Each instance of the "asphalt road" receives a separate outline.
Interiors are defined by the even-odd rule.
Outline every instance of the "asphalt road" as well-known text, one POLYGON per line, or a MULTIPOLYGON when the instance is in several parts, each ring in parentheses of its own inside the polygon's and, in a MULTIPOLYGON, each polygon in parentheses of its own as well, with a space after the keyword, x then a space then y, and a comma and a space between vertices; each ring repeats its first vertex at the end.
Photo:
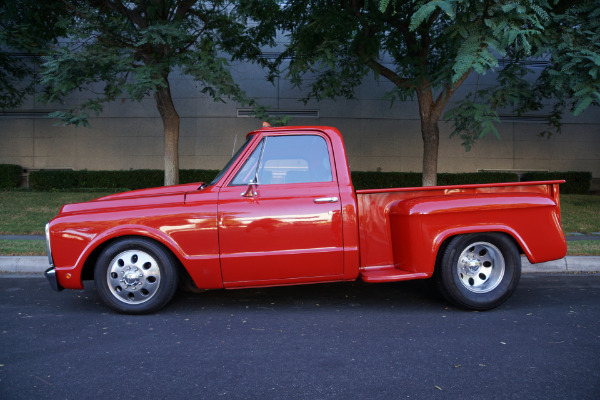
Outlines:
POLYGON ((502 307, 488 312, 469 312, 455 309, 437 298, 427 282, 419 281, 391 284, 346 283, 266 289, 178 294, 174 301, 158 314, 134 317, 115 314, 100 303, 92 284, 83 291, 52 292, 43 279, 0 278, 0 399, 93 399, 178 398, 211 399, 456 399, 597 399, 600 392, 600 275, 524 275, 516 294, 502 307))

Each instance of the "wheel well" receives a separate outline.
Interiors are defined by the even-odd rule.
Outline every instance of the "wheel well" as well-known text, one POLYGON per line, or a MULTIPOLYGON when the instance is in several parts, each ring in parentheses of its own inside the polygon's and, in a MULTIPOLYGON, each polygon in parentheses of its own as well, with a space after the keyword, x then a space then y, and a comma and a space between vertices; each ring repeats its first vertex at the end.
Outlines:
POLYGON ((520 255, 525 254, 520 244, 513 236, 508 233, 499 231, 486 231, 484 232, 465 232, 467 233, 453 235, 446 238, 439 247, 436 255, 436 259, 434 267, 434 275, 437 269, 440 264, 442 256, 444 253, 446 248, 451 240, 456 237, 461 235, 472 234, 470 233, 477 234, 494 233, 501 234, 511 239, 517 248, 520 255))
POLYGON ((187 270, 183 266, 179 258, 166 246, 160 242, 152 238, 145 236, 128 235, 126 236, 121 236, 113 238, 102 243, 93 250, 87 258, 82 269, 81 280, 94 280, 94 271, 98 257, 105 248, 111 244, 117 241, 130 238, 142 238, 151 241, 160 246, 166 251, 173 255, 173 256, 176 261, 176 267, 180 274, 184 273, 187 274, 187 270))

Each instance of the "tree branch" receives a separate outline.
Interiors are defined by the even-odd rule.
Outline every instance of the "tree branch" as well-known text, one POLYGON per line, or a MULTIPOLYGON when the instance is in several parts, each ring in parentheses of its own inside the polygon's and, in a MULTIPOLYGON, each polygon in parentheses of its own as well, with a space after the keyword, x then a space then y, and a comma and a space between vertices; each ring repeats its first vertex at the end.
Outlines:
POLYGON ((401 77, 392 70, 386 67, 380 63, 375 60, 371 58, 366 61, 367 66, 374 70, 389 80, 393 83, 400 88, 413 88, 414 85, 409 84, 409 80, 401 77))
POLYGON ((450 87, 450 84, 446 84, 445 89, 440 94, 436 100, 433 106, 434 112, 440 118, 443 110, 450 99, 456 91, 468 77, 472 71, 472 68, 462 75, 461 78, 450 87))
POLYGON ((103 8, 111 10, 127 17, 130 21, 136 25, 141 28, 145 28, 148 26, 147 21, 138 10, 131 10, 124 6, 121 0, 115 0, 114 2, 110 0, 95 0, 91 2, 93 6, 95 3, 98 8, 103 8))
POLYGON ((196 0, 184 0, 177 8, 174 15, 173 19, 175 20, 179 20, 183 18, 191 9, 191 8, 196 2, 196 0))

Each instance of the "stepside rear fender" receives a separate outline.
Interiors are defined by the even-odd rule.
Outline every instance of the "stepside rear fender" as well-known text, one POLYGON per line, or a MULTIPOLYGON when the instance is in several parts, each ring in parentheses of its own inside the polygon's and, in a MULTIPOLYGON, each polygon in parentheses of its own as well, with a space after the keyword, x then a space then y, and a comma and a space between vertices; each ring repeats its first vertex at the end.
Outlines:
POLYGON ((394 201, 388 206, 394 263, 396 268, 407 271, 433 274, 437 253, 445 240, 455 235, 479 232, 504 232, 512 237, 532 264, 562 258, 566 253, 566 242, 560 224, 559 210, 554 199, 542 194, 528 193, 504 193, 506 194, 436 196, 394 201))

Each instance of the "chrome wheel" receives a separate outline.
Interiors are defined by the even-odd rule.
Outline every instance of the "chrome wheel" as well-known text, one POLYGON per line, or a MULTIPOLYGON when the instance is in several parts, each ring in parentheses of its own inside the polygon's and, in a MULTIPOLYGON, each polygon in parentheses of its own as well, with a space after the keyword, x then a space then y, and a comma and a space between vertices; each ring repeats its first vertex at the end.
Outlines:
POLYGON ((442 295, 453 304, 468 309, 481 311, 491 309, 498 306, 508 299, 516 290, 521 274, 521 261, 518 247, 516 243, 509 235, 498 232, 481 232, 454 236, 444 244, 443 252, 439 255, 436 267, 435 279, 442 295))
POLYGON ((456 269, 458 274, 459 280, 466 289, 474 293, 486 293, 491 291, 497 287, 501 282, 505 272, 505 263, 504 258, 500 250, 492 244, 487 242, 476 242, 465 248, 458 258, 456 269))
POLYGON ((160 287, 161 279, 161 273, 157 261, 149 254, 140 250, 128 250, 120 253, 112 259, 107 269, 106 277, 109 290, 114 295, 116 299, 128 304, 138 304, 146 302, 152 298, 160 287))

